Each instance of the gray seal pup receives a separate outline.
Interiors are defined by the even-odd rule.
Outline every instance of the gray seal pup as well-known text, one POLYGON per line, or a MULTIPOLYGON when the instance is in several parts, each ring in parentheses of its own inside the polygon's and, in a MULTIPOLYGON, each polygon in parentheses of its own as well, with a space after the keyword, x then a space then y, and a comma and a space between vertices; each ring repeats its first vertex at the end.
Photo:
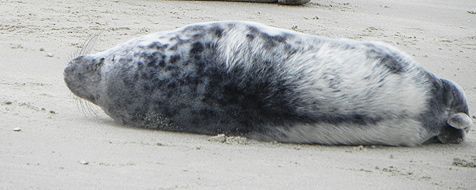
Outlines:
POLYGON ((64 71, 64 78, 67 85, 74 94, 97 105, 115 120, 125 125, 174 131, 213 135, 219 134, 240 135, 256 139, 282 142, 336 145, 368 145, 415 146, 426 142, 459 143, 463 141, 473 123, 469 115, 468 106, 462 89, 454 83, 436 76, 420 66, 406 54, 388 45, 377 42, 363 42, 346 39, 336 39, 304 34, 250 22, 224 21, 193 24, 171 31, 160 32, 140 37, 99 53, 78 56, 70 61, 64 71))

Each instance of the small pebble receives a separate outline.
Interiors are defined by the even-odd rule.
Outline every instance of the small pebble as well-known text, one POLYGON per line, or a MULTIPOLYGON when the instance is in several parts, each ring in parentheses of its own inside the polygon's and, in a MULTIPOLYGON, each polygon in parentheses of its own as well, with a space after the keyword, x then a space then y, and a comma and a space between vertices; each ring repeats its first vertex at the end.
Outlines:
POLYGON ((18 127, 17 127, 13 129, 13 131, 18 132, 22 131, 22 129, 18 127))
POLYGON ((78 162, 83 165, 87 165, 90 163, 88 161, 82 160, 78 162))
POLYGON ((44 51, 45 49, 44 48, 40 48, 39 51, 44 51))
POLYGON ((225 142, 227 144, 248 144, 248 139, 244 138, 246 137, 234 136, 229 136, 231 137, 226 137, 225 142))
POLYGON ((46 57, 47 56, 48 57, 52 57, 55 56, 51 53, 47 53, 46 57))
POLYGON ((461 167, 476 168, 476 159, 473 161, 463 159, 459 158, 454 158, 453 161, 452 165, 461 167))
POLYGON ((50 110, 49 113, 54 114, 56 114, 56 112, 52 110, 50 110))
MULTIPOLYGON (((6 105, 11 105, 13 103, 10 101, 5 102, 6 105)), ((474 117, 474 116, 473 115, 473 117, 474 117)))
POLYGON ((360 145, 356 147, 353 147, 353 150, 356 151, 367 151, 367 149, 362 145, 360 145))
POLYGON ((226 136, 224 134, 221 134, 208 138, 208 141, 215 142, 219 142, 224 143, 226 140, 226 136))

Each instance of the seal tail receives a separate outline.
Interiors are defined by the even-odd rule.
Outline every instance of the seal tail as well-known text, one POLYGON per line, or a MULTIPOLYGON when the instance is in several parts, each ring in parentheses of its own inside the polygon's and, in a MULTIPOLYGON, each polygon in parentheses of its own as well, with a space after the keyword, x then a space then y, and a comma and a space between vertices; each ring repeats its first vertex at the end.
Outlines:
POLYGON ((463 142, 465 136, 474 125, 473 121, 472 120, 467 114, 463 113, 457 113, 450 116, 447 121, 447 125, 443 128, 438 136, 437 136, 440 141, 445 144, 449 143, 453 144, 457 144, 463 142))

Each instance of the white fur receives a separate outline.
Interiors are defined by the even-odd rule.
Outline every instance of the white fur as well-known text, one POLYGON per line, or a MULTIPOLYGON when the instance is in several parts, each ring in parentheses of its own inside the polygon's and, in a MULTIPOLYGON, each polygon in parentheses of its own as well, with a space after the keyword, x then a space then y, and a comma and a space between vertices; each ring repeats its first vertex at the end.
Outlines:
MULTIPOLYGON (((310 78, 303 80, 297 91, 311 102, 316 100, 327 103, 319 108, 330 113, 335 112, 342 114, 358 113, 371 116, 375 115, 382 116, 386 119, 374 125, 342 124, 335 125, 323 123, 311 125, 304 125, 285 127, 270 126, 268 130, 275 131, 266 137, 259 134, 253 134, 253 136, 266 139, 272 136, 274 140, 301 143, 340 144, 377 144, 414 146, 428 140, 431 136, 418 120, 411 118, 425 112, 428 95, 428 84, 419 80, 422 71, 405 54, 401 54, 410 64, 408 70, 400 74, 392 74, 375 59, 370 59, 366 56, 365 47, 353 49, 346 49, 345 45, 349 43, 357 44, 358 42, 347 40, 338 40, 322 39, 299 34, 298 38, 309 45, 314 44, 313 48, 298 52, 283 63, 286 76, 292 77, 299 73, 306 73, 310 78), (328 87, 327 80, 318 79, 330 71, 329 77, 340 78, 340 92, 335 92, 328 87), (380 79, 383 79, 383 86, 378 87, 380 79), (363 79, 369 75, 369 79, 363 79)), ((245 27, 228 32, 226 42, 220 47, 224 53, 226 67, 231 68, 238 64, 248 64, 252 63, 250 55, 263 55, 265 60, 270 53, 265 48, 261 48, 263 43, 258 40, 253 41, 251 45, 242 43, 246 32, 245 27)), ((272 31, 273 36, 287 31, 265 26, 252 24, 262 31, 272 31)), ((310 106, 299 108, 310 113, 314 108, 310 106)), ((390 47, 386 47, 391 51, 399 51, 390 47)), ((382 44, 374 43, 375 45, 386 46, 382 44)))
POLYGON ((421 123, 411 119, 400 120, 395 119, 393 120, 387 120, 374 125, 357 125, 345 124, 335 125, 323 123, 314 125, 303 125, 287 127, 267 127, 271 132, 265 135, 255 133, 250 135, 251 137, 266 140, 271 140, 291 143, 330 144, 337 144, 352 145, 359 144, 363 145, 372 144, 378 144, 396 146, 416 146, 426 141, 431 137, 425 129, 421 127, 421 123))

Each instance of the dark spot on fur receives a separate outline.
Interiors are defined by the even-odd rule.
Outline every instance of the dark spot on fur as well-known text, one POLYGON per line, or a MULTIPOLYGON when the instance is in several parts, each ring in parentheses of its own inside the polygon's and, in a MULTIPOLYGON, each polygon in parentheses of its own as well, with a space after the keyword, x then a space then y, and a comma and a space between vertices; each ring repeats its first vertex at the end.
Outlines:
POLYGON ((399 74, 405 71, 405 69, 401 59, 399 60, 394 57, 388 56, 390 55, 386 55, 381 58, 380 57, 381 62, 390 72, 395 74, 399 74))
POLYGON ((164 67, 166 64, 164 60, 161 60, 158 65, 160 66, 158 67, 164 67))
POLYGON ((168 47, 168 44, 163 44, 157 41, 154 42, 152 42, 149 46, 148 44, 148 48, 152 49, 153 48, 159 50, 160 50, 164 49, 168 47))
POLYGON ((224 31, 223 28, 219 27, 221 26, 216 25, 214 26, 210 29, 212 33, 216 36, 220 38, 222 37, 224 31))
POLYGON ((246 35, 247 39, 252 40, 255 38, 255 35, 252 34, 248 34, 246 35))
POLYGON ((154 68, 158 66, 157 63, 157 61, 155 60, 153 60, 147 63, 147 67, 154 67, 154 68))
POLYGON ((194 55, 197 54, 201 53, 204 49, 204 48, 203 44, 199 42, 195 42, 194 44, 193 42, 190 52, 190 54, 194 55))
POLYGON ((267 49, 273 48, 279 44, 283 43, 287 40, 287 36, 286 34, 278 35, 269 35, 268 33, 259 31, 256 27, 249 27, 249 34, 254 35, 254 34, 258 34, 264 42, 264 44, 263 46, 267 49))
POLYGON ((133 77, 133 80, 138 80, 139 76, 138 72, 137 74, 136 72, 133 77))
POLYGON ((177 86, 176 82, 171 82, 167 84, 167 88, 170 88, 168 89, 172 88, 172 89, 177 87, 177 86))
POLYGON ((205 44, 205 48, 208 49, 212 48, 212 43, 210 42, 206 42, 205 44))
POLYGON ((178 54, 173 55, 171 56, 169 61, 171 64, 175 64, 177 61, 181 59, 181 56, 178 54))
POLYGON ((382 65, 388 69, 390 73, 397 74, 399 74, 406 71, 408 64, 407 60, 406 60, 396 52, 385 47, 376 45, 371 43, 364 43, 364 45, 368 47, 368 52, 367 52, 369 57, 379 60, 381 65, 382 65))
POLYGON ((262 33, 262 37, 266 40, 264 41, 271 41, 279 43, 281 43, 285 41, 286 41, 287 37, 284 35, 270 35, 266 33, 262 33))
POLYGON ((192 38, 192 39, 197 40, 200 38, 202 38, 204 35, 204 33, 197 33, 193 35, 192 38))
POLYGON ((173 51, 177 50, 178 46, 177 44, 176 44, 172 46, 167 50, 172 50, 173 51))
POLYGON ((166 72, 167 71, 173 71, 179 69, 179 67, 175 65, 168 65, 164 68, 166 72))
POLYGON ((253 34, 257 34, 259 31, 260 30, 256 27, 252 26, 249 26, 247 27, 250 33, 253 34))
POLYGON ((194 31, 192 32, 203 31, 205 27, 206 26, 201 25, 191 25, 193 26, 189 26, 184 29, 184 31, 194 31))
POLYGON ((227 28, 230 28, 231 29, 235 27, 237 25, 233 23, 229 23, 228 25, 227 23, 227 28))

